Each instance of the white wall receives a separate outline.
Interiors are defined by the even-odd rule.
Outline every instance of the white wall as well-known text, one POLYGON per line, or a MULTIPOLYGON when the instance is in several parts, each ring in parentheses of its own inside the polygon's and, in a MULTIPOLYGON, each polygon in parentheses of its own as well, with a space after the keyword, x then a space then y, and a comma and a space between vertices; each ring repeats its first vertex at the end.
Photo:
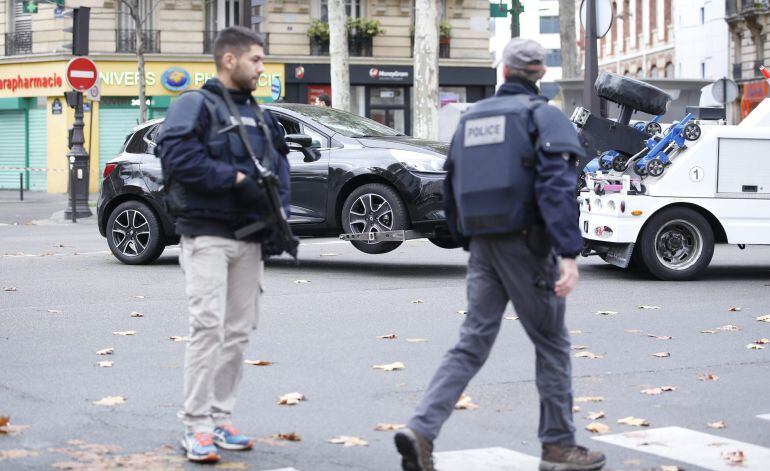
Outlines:
POLYGON ((726 76, 731 78, 730 71, 728 49, 729 30, 725 18, 725 0, 675 0, 673 4, 675 44, 675 65, 677 78, 704 78, 710 80, 716 80, 726 76), (701 8, 704 8, 704 21, 701 25, 701 8), (701 74, 701 63, 705 64, 705 73, 701 74))

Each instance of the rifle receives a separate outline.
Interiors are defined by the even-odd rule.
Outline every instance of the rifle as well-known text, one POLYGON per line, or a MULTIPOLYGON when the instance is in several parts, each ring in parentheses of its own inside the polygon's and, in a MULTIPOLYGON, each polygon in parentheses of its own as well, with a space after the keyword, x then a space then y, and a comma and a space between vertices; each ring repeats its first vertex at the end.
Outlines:
MULTIPOLYGON (((278 177, 271 171, 263 166, 255 154, 248 138, 242 118, 228 90, 223 87, 223 95, 230 112, 236 118, 239 135, 257 170, 257 183, 264 189, 267 196, 268 207, 272 215, 276 230, 271 231, 269 236, 263 243, 263 254, 269 255, 279 255, 285 252, 290 254, 296 263, 299 241, 294 235, 288 223, 288 219, 282 206, 278 192, 278 177)), ((272 140, 272 135, 264 120, 261 109, 252 101, 252 107, 255 112, 257 123, 265 137, 265 144, 263 151, 270 159, 270 154, 273 149, 272 140)), ((260 221, 248 225, 236 230, 234 234, 237 239, 242 239, 267 227, 267 222, 260 221)))

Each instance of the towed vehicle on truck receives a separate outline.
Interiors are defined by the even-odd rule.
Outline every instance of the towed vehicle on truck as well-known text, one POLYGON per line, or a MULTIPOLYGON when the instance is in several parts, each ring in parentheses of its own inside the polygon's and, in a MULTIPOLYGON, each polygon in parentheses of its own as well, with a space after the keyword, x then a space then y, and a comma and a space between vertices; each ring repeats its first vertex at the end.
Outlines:
MULTIPOLYGON (((444 161, 448 152, 448 144, 409 137, 377 122, 335 109, 296 104, 269 104, 262 107, 274 116, 283 128, 291 151, 288 156, 291 167, 291 213, 288 221, 297 236, 314 237, 339 236, 366 254, 382 254, 396 249, 404 240, 425 237, 441 248, 458 248, 448 231, 443 208, 444 161)), ((163 203, 163 177, 159 158, 155 155, 155 141, 163 120, 157 119, 138 125, 127 138, 118 156, 105 165, 97 206, 98 227, 114 256, 125 264, 147 264, 158 258, 166 246, 179 243, 173 222, 163 203)))
MULTIPOLYGON (((580 227, 585 241, 583 256, 598 255, 608 263, 624 268, 631 266, 643 269, 659 280, 692 280, 703 274, 711 261, 716 243, 734 244, 743 249, 750 245, 770 245, 770 99, 766 99, 738 125, 726 125, 723 109, 688 107, 686 115, 679 121, 667 126, 651 126, 650 132, 633 134, 627 129, 620 132, 627 134, 614 150, 612 146, 616 128, 631 127, 622 118, 639 109, 654 115, 664 114, 666 106, 649 109, 650 102, 665 103, 665 92, 642 82, 618 76, 607 78, 600 75, 597 85, 598 94, 621 105, 621 119, 610 126, 580 107, 571 118, 582 134, 591 134, 585 141, 599 143, 593 151, 600 155, 583 174, 584 185, 579 193, 580 227)), ((637 128, 644 132, 647 123, 637 128)))

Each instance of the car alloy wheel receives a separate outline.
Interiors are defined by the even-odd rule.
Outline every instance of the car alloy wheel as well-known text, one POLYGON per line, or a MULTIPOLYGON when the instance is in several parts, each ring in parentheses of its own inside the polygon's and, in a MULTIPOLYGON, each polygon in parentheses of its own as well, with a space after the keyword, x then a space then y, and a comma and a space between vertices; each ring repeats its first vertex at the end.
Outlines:
POLYGON ((350 226, 355 233, 384 232, 393 230, 393 211, 387 200, 380 195, 371 193, 361 195, 354 203, 349 210, 350 226))
POLYGON ((147 203, 136 200, 129 200, 119 204, 111 211, 106 223, 106 230, 108 246, 115 257, 125 264, 138 265, 150 263, 158 258, 162 253, 165 247, 166 240, 163 229, 157 215, 147 203))
POLYGON ((119 214, 115 219, 112 229, 111 235, 115 247, 124 255, 128 257, 134 257, 139 256, 145 251, 150 240, 151 234, 150 226, 143 214, 136 210, 132 209, 126 209, 119 214))

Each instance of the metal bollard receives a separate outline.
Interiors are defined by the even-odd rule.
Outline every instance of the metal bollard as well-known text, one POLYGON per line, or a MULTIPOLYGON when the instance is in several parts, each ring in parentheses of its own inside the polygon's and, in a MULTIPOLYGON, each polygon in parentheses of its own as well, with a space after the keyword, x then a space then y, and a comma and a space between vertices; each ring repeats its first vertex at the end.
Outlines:
POLYGON ((23 173, 22 171, 19 175, 20 187, 19 186, 20 194, 20 201, 23 201, 24 199, 24 188, 23 173))

